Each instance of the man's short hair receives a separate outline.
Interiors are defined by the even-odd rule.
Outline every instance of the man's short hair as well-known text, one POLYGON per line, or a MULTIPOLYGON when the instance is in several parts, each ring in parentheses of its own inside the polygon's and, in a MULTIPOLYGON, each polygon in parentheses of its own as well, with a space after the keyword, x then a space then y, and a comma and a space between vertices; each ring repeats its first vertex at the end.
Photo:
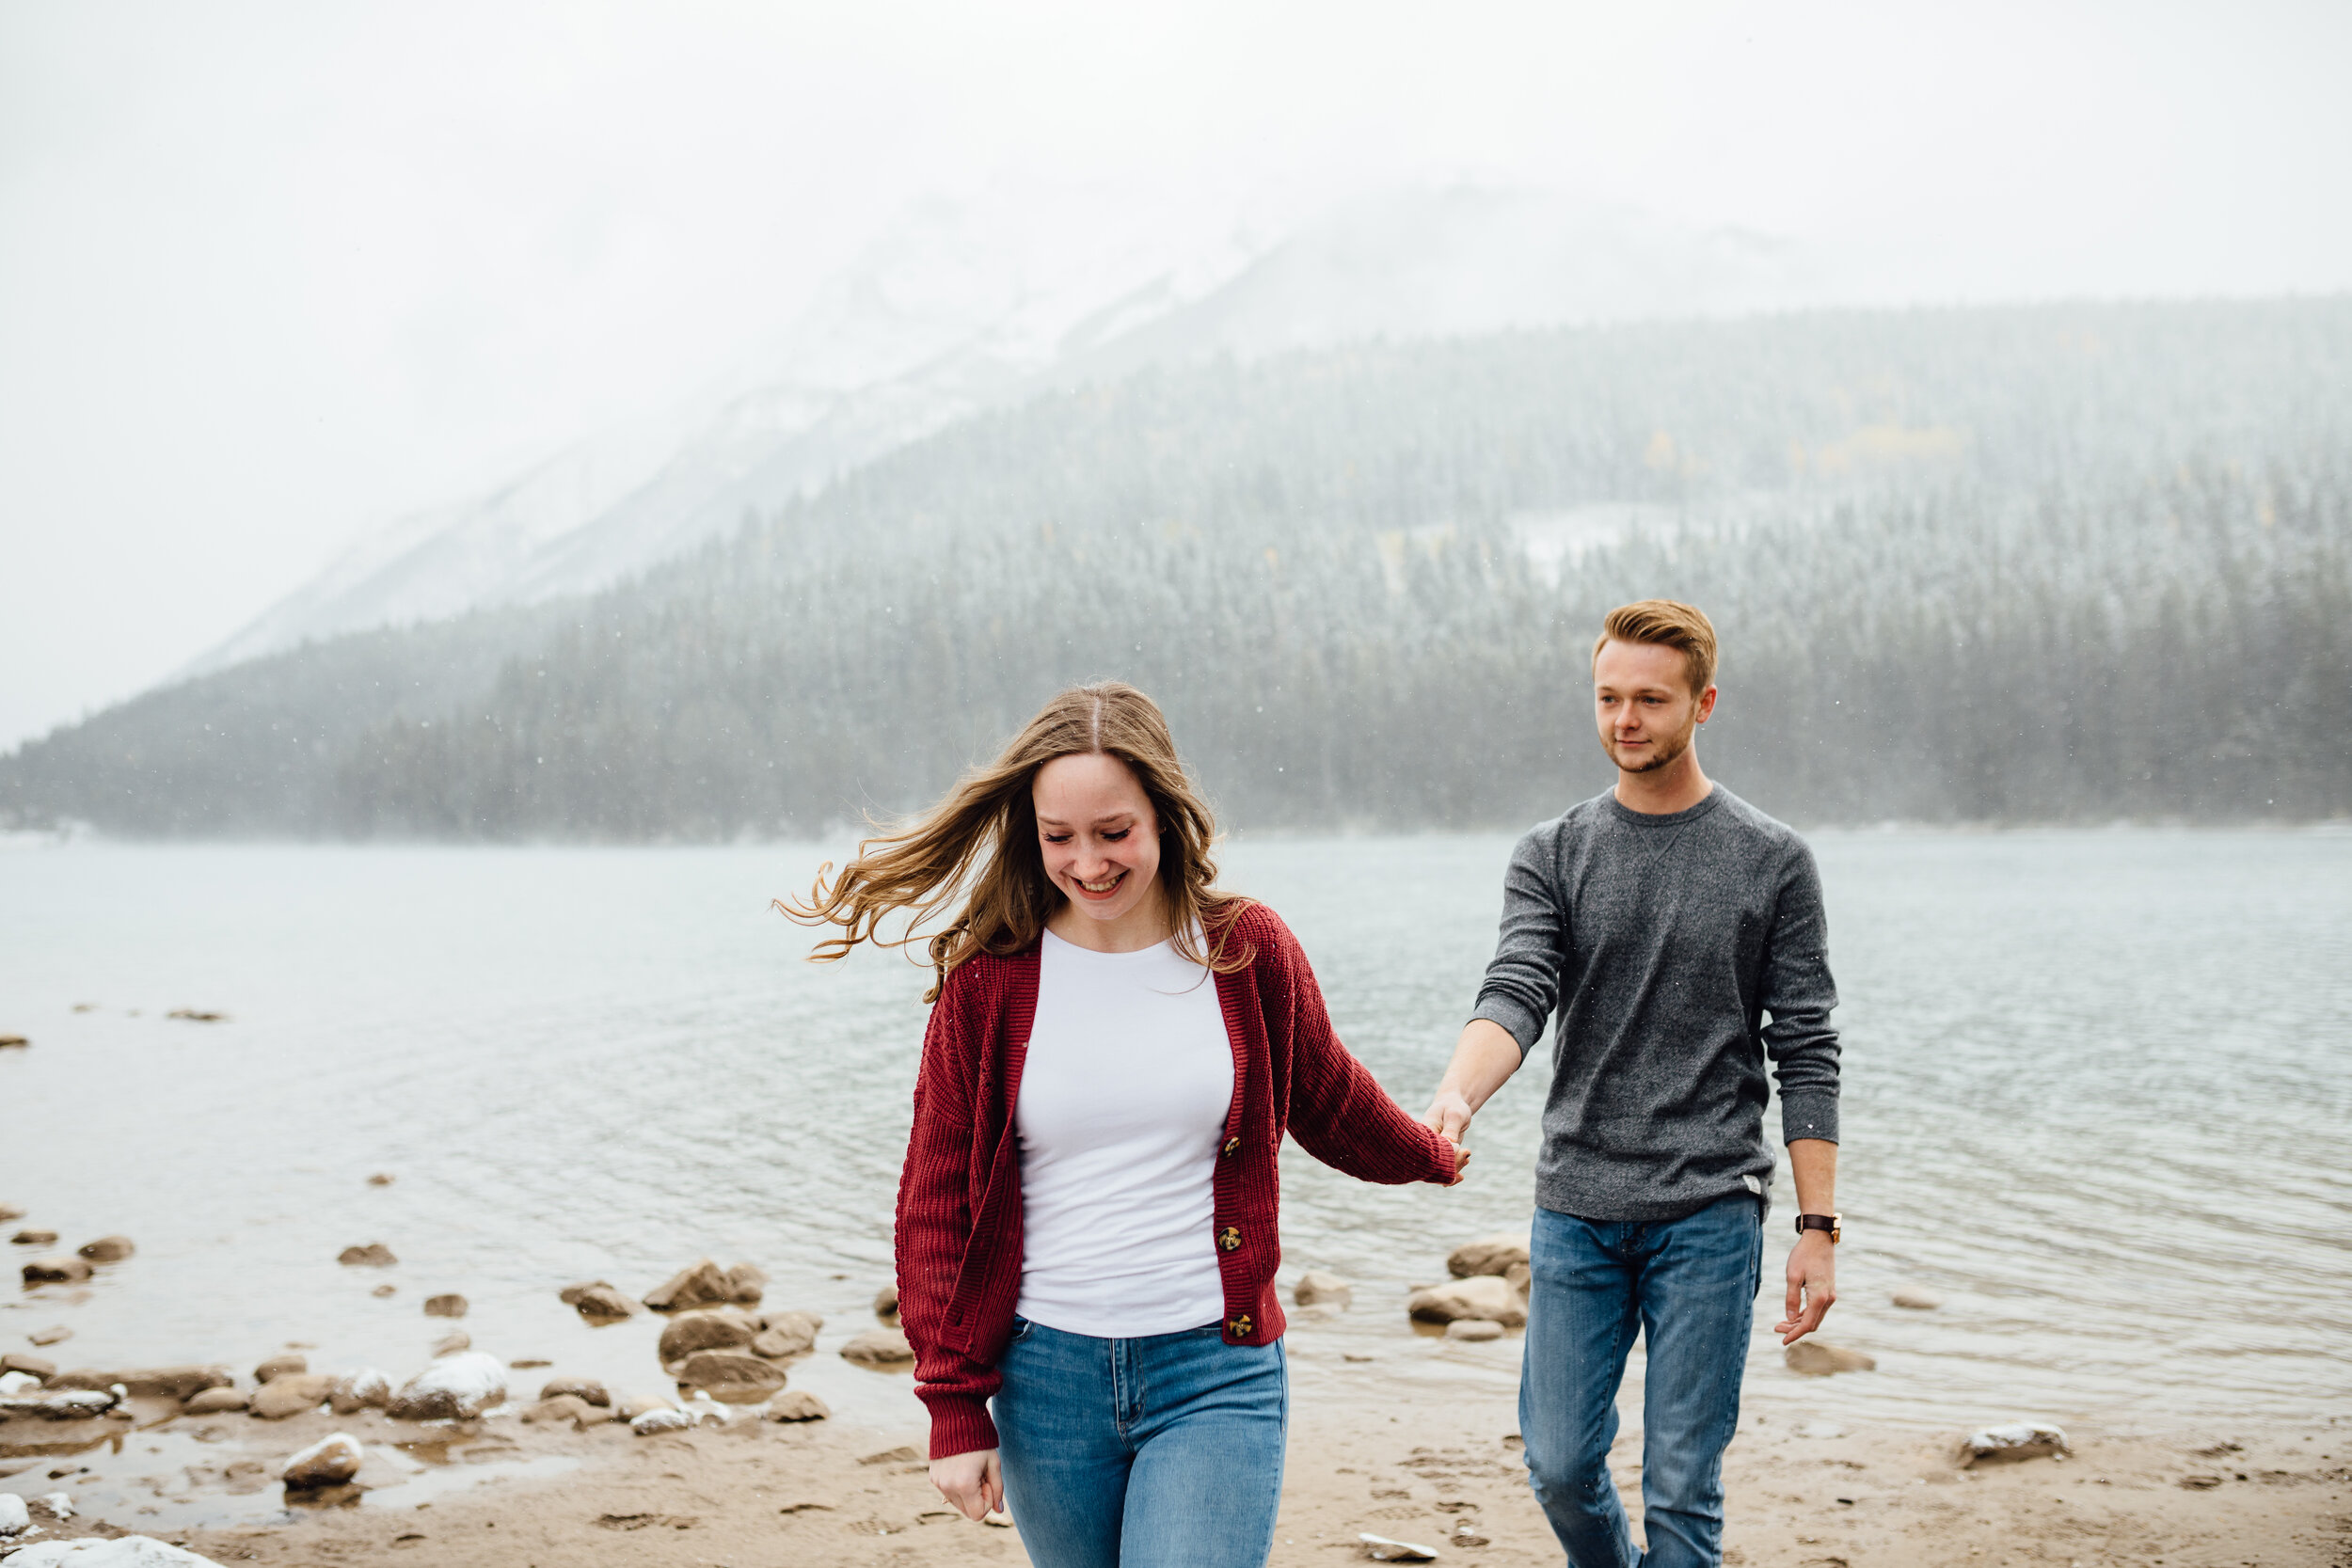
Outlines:
POLYGON ((1618 607, 1608 613, 1592 653, 1595 663, 1602 647, 1612 641, 1674 647, 1683 652, 1693 695, 1703 694, 1713 680, 1717 659, 1717 636, 1708 616, 1692 605, 1666 599, 1649 599, 1618 607))

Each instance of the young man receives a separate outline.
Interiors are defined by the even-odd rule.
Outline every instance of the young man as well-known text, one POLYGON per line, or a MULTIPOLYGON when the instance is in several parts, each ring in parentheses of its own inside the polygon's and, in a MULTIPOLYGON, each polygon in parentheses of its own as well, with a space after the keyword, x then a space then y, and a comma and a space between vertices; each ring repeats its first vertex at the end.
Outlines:
POLYGON ((1817 1329, 1834 1301, 1838 1063, 1821 892, 1812 855, 1796 833, 1706 778, 1693 741, 1716 705, 1714 628, 1698 609, 1652 599, 1613 610, 1596 646, 1592 676, 1600 742, 1619 770, 1614 789, 1527 833, 1508 864, 1500 941, 1470 1019, 1424 1120, 1457 1140, 1557 1014, 1537 1181, 1520 1414, 1531 1482, 1574 1568, 1695 1568, 1721 1562, 1722 1453, 1733 1435, 1762 1261, 1765 1198, 1775 1164, 1762 1128, 1770 1059, 1800 1209, 1779 1334, 1788 1344, 1817 1329), (1646 1338, 1643 1485, 1646 1553, 1636 1553, 1606 1462, 1618 1424, 1613 1402, 1636 1331, 1646 1338))

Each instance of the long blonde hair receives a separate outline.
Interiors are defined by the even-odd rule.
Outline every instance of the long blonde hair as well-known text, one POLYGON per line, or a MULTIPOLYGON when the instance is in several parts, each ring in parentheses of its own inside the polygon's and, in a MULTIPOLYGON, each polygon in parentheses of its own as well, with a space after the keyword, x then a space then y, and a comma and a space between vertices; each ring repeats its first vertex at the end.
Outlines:
POLYGON ((1064 896, 1047 879, 1039 847, 1031 786, 1038 770, 1061 756, 1102 754, 1117 758, 1131 770, 1152 806, 1160 834, 1159 885, 1177 954, 1219 974, 1248 965, 1253 954, 1228 951, 1232 925, 1250 900, 1216 890, 1215 817, 1187 777, 1161 710, 1145 693, 1121 682, 1102 682, 1067 689, 1049 701, 989 766, 968 771, 937 807, 916 821, 861 842, 856 856, 834 878, 831 862, 821 865, 806 901, 776 899, 771 906, 797 923, 842 927, 816 943, 812 961, 840 959, 861 941, 901 948, 918 940, 921 927, 961 894, 963 904, 950 924, 927 939, 935 978, 924 1000, 935 1001, 949 973, 979 952, 1007 957, 1033 946, 1064 896), (901 911, 913 911, 901 937, 881 936, 881 923, 901 911))

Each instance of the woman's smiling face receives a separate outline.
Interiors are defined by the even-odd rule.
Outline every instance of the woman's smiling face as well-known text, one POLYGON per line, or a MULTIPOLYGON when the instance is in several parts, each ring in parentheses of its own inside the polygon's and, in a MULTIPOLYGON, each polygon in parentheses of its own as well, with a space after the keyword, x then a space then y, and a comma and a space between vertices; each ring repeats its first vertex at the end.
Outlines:
POLYGON ((1160 861, 1159 824, 1150 800, 1126 764, 1114 756, 1097 753, 1057 757, 1039 769, 1031 784, 1040 850, 1046 875, 1088 925, 1083 939, 1058 918, 1050 923, 1057 934, 1089 946, 1109 945, 1120 950, 1150 945, 1168 937, 1158 881, 1160 861))

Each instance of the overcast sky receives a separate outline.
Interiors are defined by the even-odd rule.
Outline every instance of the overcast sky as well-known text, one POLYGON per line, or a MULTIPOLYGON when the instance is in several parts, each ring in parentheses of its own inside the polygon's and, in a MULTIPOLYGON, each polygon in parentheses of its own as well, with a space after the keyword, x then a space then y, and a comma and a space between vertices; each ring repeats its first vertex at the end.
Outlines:
POLYGON ((509 467, 699 385, 795 314, 818 283, 913 198, 1015 181, 1262 194, 1303 200, 1391 183, 1466 178, 1555 187, 1696 222, 1740 224, 1867 260, 1872 297, 1937 299, 2342 291, 2352 284, 2352 218, 2341 164, 2352 141, 2352 8, 2339 4, 1909 6, 1877 3, 1183 6, 655 4, 357 4, 0 0, 0 747, 135 691, 234 630, 372 524, 499 478, 509 467))

